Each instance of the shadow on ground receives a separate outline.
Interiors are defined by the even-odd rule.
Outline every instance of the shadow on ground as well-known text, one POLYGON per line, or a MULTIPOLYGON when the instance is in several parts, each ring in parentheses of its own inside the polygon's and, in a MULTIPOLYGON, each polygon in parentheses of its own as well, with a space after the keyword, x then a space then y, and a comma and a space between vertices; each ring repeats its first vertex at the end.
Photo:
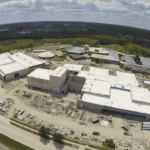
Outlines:
POLYGON ((65 147, 64 146, 63 144, 58 144, 60 143, 53 142, 53 146, 54 145, 56 149, 61 150, 65 147))
POLYGON ((40 137, 40 140, 44 145, 48 145, 46 144, 50 143, 50 140, 40 137))

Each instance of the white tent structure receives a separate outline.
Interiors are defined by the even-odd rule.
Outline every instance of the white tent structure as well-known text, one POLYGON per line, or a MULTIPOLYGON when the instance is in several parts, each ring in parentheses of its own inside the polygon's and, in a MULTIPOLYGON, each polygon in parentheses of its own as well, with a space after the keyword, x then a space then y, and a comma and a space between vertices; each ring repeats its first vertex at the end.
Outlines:
POLYGON ((55 56, 56 55, 50 52, 44 52, 39 54, 39 58, 47 59, 48 58, 54 58, 55 56))

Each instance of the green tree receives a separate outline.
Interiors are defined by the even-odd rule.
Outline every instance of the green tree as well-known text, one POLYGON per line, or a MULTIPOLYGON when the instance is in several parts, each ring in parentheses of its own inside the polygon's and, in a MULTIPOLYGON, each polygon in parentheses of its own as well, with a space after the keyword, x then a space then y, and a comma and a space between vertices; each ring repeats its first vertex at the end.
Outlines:
POLYGON ((39 135, 43 138, 49 139, 49 132, 48 128, 46 128, 43 126, 42 125, 39 131, 39 135))
POLYGON ((122 64, 119 65, 121 69, 124 69, 124 65, 122 64))
POLYGON ((94 52, 88 51, 88 55, 92 55, 94 52))
POLYGON ((136 54, 136 57, 135 55, 134 59, 137 64, 143 65, 142 64, 140 60, 140 58, 138 54, 136 54))
POLYGON ((136 70, 132 70, 132 73, 136 73, 136 70))
POLYGON ((63 54, 63 58, 66 59, 67 55, 65 54, 63 54))
POLYGON ((112 150, 107 146, 103 146, 105 147, 101 147, 100 150, 112 150))
POLYGON ((148 75, 148 73, 147 72, 143 72, 144 75, 148 75))
POLYGON ((131 69, 127 67, 125 67, 123 68, 127 71, 130 71, 131 69))
POLYGON ((99 58, 95 58, 95 62, 98 63, 99 63, 99 58))
POLYGON ((58 143, 63 144, 63 139, 64 139, 63 135, 59 134, 60 133, 55 133, 54 135, 53 133, 53 138, 54 142, 58 143))
POLYGON ((104 62, 104 61, 101 57, 99 60, 100 65, 101 64, 105 63, 104 62))
POLYGON ((50 92, 53 92, 53 90, 54 89, 50 88, 50 92))

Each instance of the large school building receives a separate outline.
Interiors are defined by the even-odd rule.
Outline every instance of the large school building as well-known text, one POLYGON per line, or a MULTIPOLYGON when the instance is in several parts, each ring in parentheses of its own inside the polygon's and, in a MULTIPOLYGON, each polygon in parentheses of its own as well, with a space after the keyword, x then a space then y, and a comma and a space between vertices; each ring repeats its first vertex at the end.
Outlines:
POLYGON ((24 54, 25 53, 18 52, 16 53, 15 53, 11 55, 10 53, 6 53, 0 54, 0 79, 2 79, 5 83, 5 81, 9 81, 17 78, 22 77, 28 74, 29 73, 29 69, 33 67, 35 67, 45 65, 45 62, 39 61, 31 57, 24 54))
POLYGON ((115 75, 111 75, 108 69, 102 69, 93 67, 89 67, 89 71, 85 71, 82 69, 82 65, 66 64, 62 67, 59 67, 55 70, 45 70, 37 69, 27 76, 28 84, 31 87, 36 87, 40 88, 57 93, 61 94, 65 94, 69 91, 81 92, 81 98, 77 102, 77 108, 81 109, 85 109, 91 111, 99 113, 102 110, 107 110, 119 112, 128 114, 141 116, 146 118, 146 120, 150 120, 150 93, 148 89, 143 88, 139 87, 139 84, 134 74, 121 72, 117 71, 115 75))

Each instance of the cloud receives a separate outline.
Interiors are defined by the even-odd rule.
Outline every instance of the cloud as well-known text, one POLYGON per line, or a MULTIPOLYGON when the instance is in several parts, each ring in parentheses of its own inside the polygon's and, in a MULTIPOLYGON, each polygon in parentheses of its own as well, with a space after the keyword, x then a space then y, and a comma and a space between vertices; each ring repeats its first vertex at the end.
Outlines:
POLYGON ((0 20, 0 24, 7 23, 15 22, 34 21, 64 21, 91 21, 103 23, 107 23, 125 25, 139 27, 143 28, 150 29, 149 25, 150 21, 150 1, 148 0, 0 0, 0 16, 2 19, 0 20))

